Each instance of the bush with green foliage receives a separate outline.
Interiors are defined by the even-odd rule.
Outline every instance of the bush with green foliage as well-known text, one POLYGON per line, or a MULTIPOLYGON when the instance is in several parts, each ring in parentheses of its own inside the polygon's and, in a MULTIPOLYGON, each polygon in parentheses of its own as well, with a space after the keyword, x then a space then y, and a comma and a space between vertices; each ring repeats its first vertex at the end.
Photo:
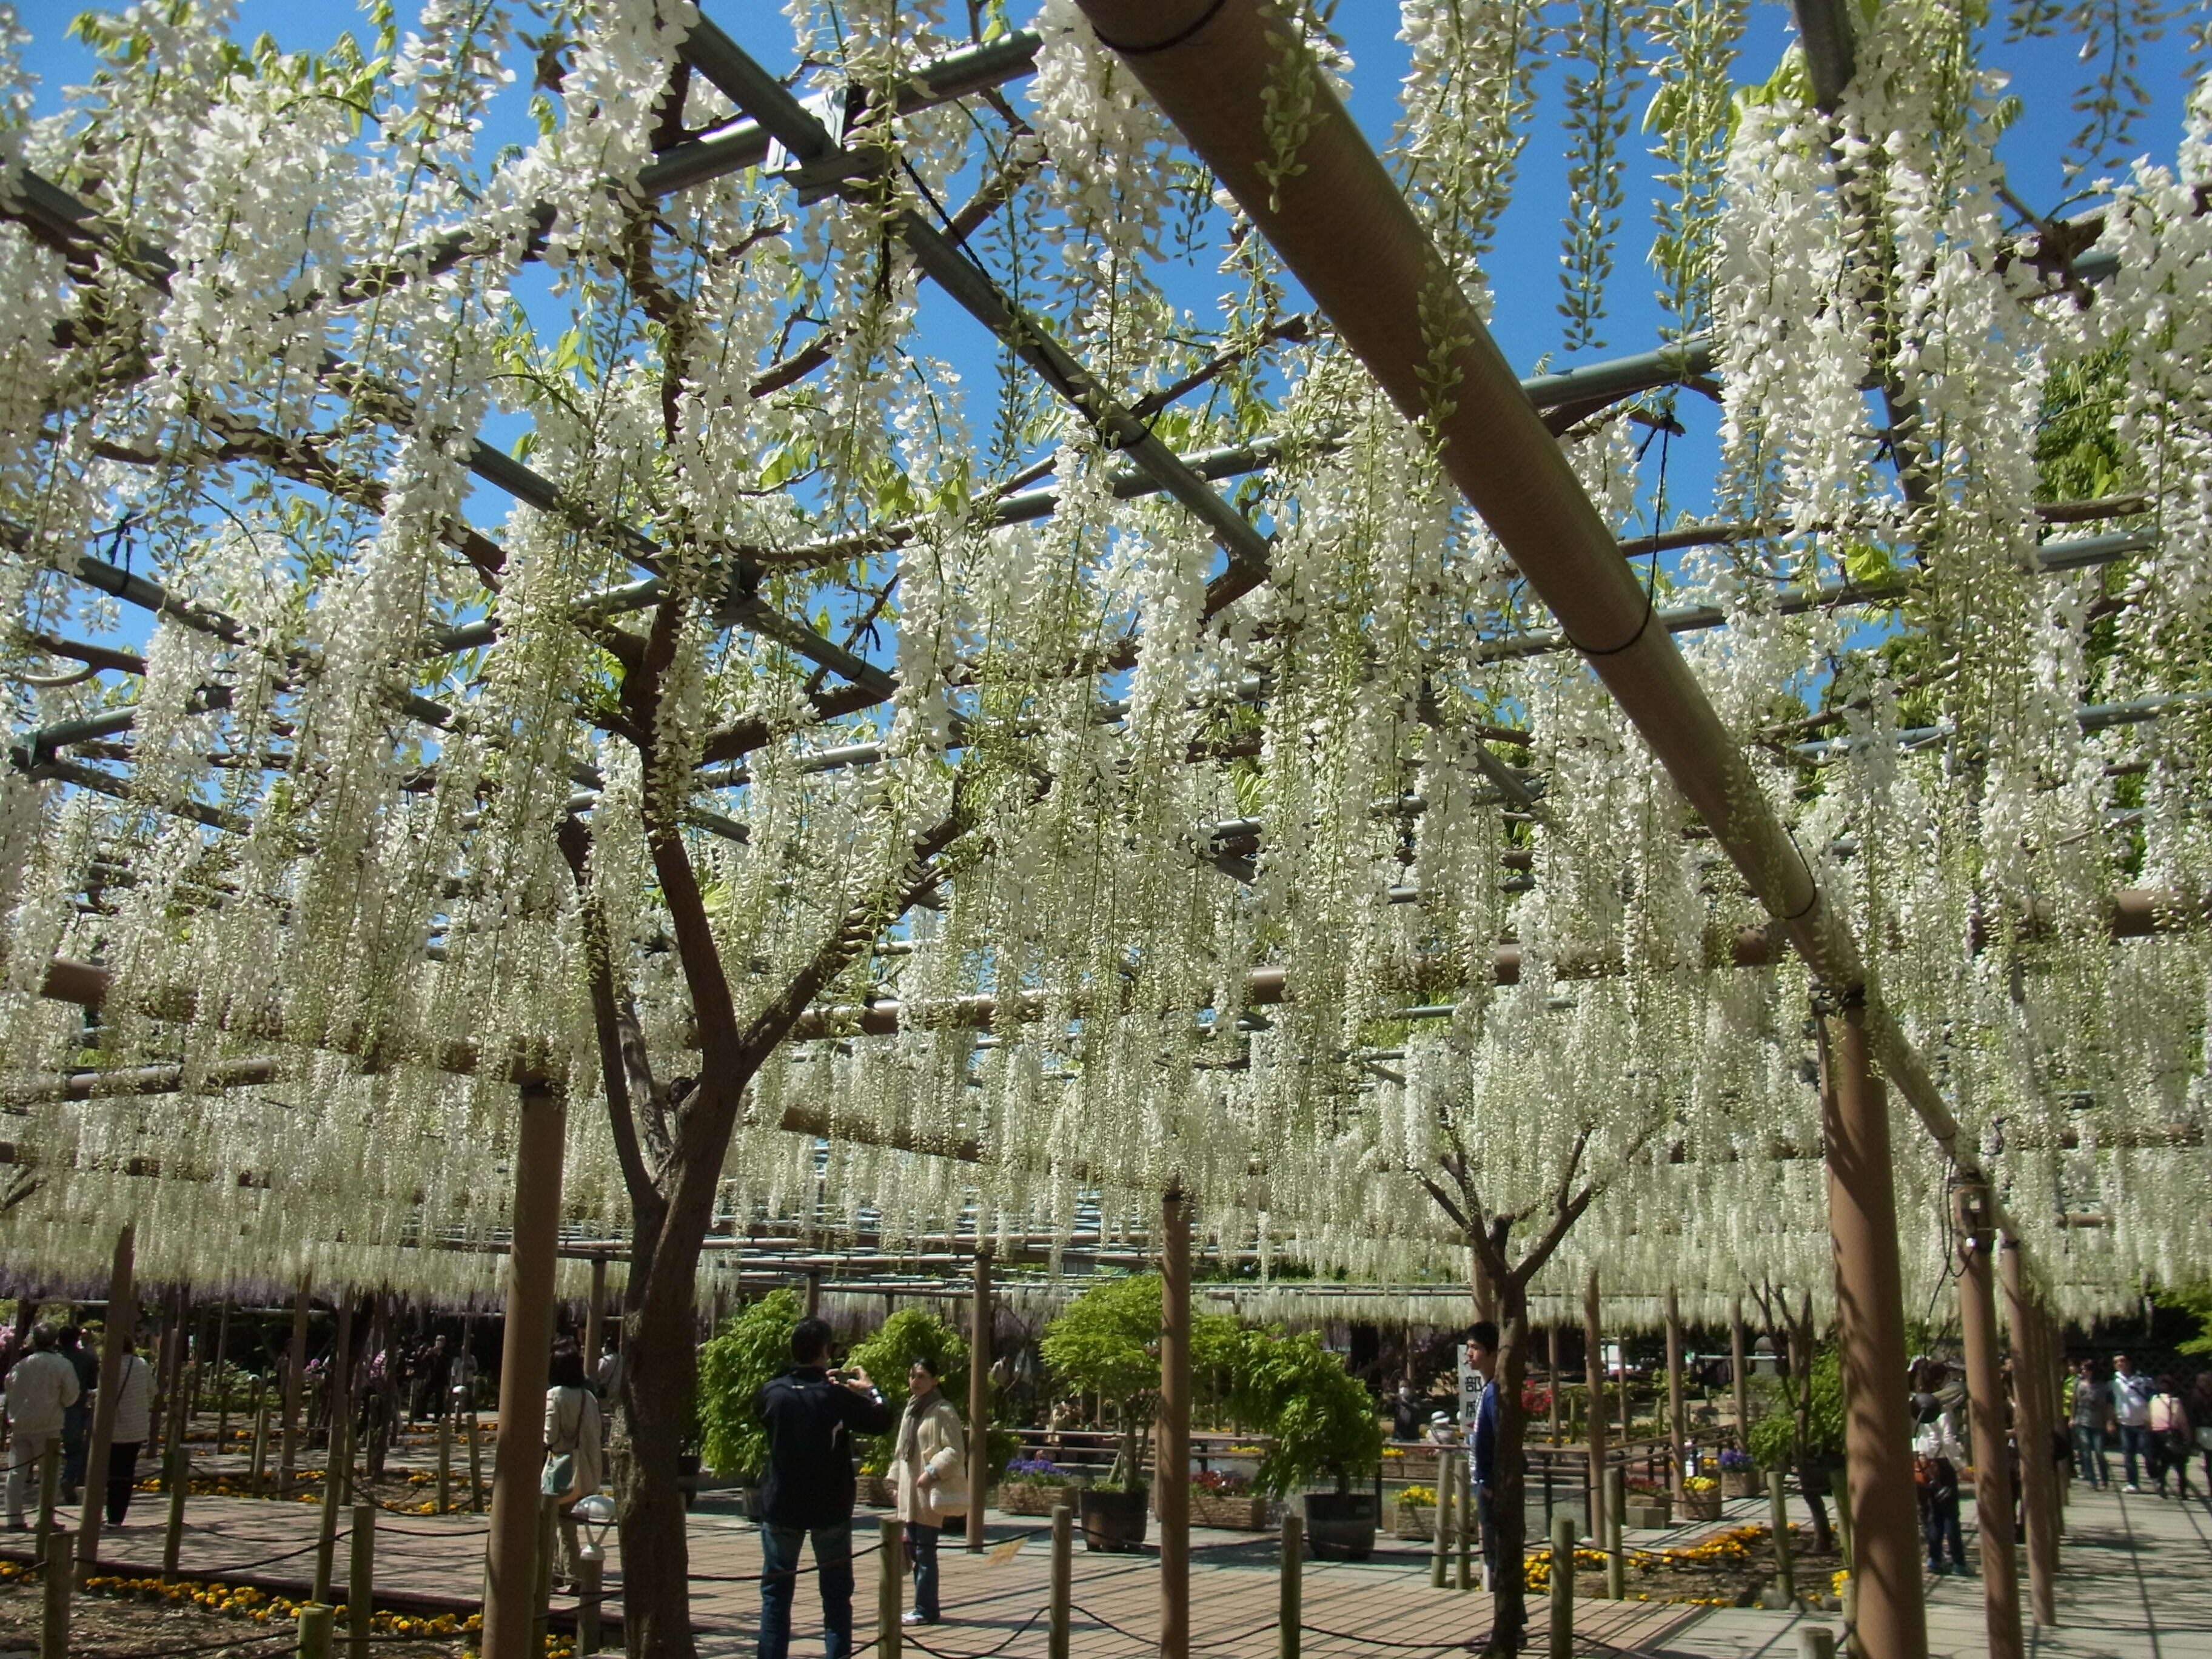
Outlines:
POLYGON ((888 1472, 896 1448, 897 1424, 908 1400, 908 1371, 915 1360, 927 1358, 937 1366, 940 1389, 965 1417, 969 1350, 967 1342, 951 1324, 925 1310, 908 1308, 892 1314, 875 1333, 850 1349, 847 1363, 864 1368, 893 1412, 893 1428, 887 1434, 866 1441, 865 1462, 876 1473, 888 1472))
POLYGON ((1374 1400, 1364 1384, 1347 1372, 1340 1358, 1323 1346, 1316 1332, 1290 1334, 1278 1327, 1240 1332, 1228 1404, 1231 1415, 1242 1427, 1272 1441, 1255 1473, 1255 1488, 1277 1497, 1332 1475, 1339 1491, 1346 1490, 1351 1476, 1372 1466, 1381 1457, 1383 1435, 1374 1400))
MULTIPOLYGON (((1071 1302, 1047 1327, 1040 1345, 1041 1356, 1060 1388, 1097 1395, 1121 1420, 1122 1443, 1106 1486, 1131 1483, 1142 1465, 1143 1443, 1157 1411, 1160 1377, 1158 1345, 1162 1305, 1161 1279, 1155 1273, 1102 1279, 1071 1302)), ((1231 1316, 1197 1315, 1192 1321, 1192 1365, 1194 1386, 1218 1387, 1236 1370, 1243 1328, 1231 1316)))
POLYGON ((754 1401, 761 1388, 790 1367, 790 1335, 804 1310, 796 1292, 780 1289, 735 1313, 702 1348, 700 1359, 698 1410, 703 1439, 702 1455, 705 1466, 720 1473, 756 1477, 766 1459, 765 1431, 755 1413, 754 1401))
POLYGON ((1843 1453, 1844 1411, 1839 1354, 1832 1347, 1817 1353, 1810 1369, 1809 1392, 1802 1399, 1794 1378, 1786 1375, 1771 1381, 1760 1392, 1771 1402, 1766 1413, 1753 1423, 1747 1438, 1747 1448, 1762 1468, 1787 1470, 1807 1460, 1832 1457, 1843 1453))

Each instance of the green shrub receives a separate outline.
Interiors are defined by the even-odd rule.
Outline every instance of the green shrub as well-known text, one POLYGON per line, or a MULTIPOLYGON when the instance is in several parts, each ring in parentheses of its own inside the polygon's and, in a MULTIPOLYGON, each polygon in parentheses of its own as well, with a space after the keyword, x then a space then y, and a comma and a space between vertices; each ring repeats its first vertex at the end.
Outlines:
MULTIPOLYGON (((1156 1416, 1160 1378, 1158 1349, 1163 1289, 1158 1274, 1147 1273, 1100 1280, 1070 1303, 1047 1327, 1040 1346, 1042 1359, 1061 1388, 1097 1395, 1121 1420, 1123 1443, 1106 1486, 1131 1484, 1141 1462, 1140 1437, 1156 1416)), ((1194 1389, 1232 1378, 1239 1361, 1243 1328, 1227 1315, 1195 1315, 1192 1322, 1192 1368, 1194 1389)))
POLYGON ((1312 1331, 1290 1334, 1278 1328, 1241 1332, 1229 1403, 1230 1413, 1243 1428, 1273 1440, 1255 1473, 1255 1488, 1279 1497, 1329 1474, 1342 1491, 1353 1473, 1373 1464, 1381 1455, 1383 1436, 1372 1395, 1312 1331))
POLYGON ((779 1289, 732 1316, 701 1351, 698 1412, 702 1433, 702 1460, 712 1470, 752 1479, 757 1475, 766 1458, 766 1433, 753 1408, 760 1388, 790 1367, 789 1337, 803 1310, 799 1297, 792 1291, 779 1289))
POLYGON ((933 1314, 920 1309, 904 1309, 890 1316, 875 1333, 849 1350, 848 1363, 864 1368, 892 1410, 893 1427, 888 1433, 866 1442, 866 1460, 879 1471, 888 1472, 896 1449, 898 1421, 908 1399, 908 1371, 916 1359, 927 1358, 937 1365, 940 1389, 966 1419, 969 1345, 953 1327, 933 1314))

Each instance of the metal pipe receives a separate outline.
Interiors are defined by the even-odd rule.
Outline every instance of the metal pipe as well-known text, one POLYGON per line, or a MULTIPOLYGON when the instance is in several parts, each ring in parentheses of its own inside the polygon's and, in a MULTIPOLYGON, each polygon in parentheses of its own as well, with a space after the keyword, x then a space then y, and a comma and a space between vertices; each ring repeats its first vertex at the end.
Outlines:
MULTIPOLYGON (((1445 468, 1576 643, 1771 915, 1782 923, 1820 983, 1855 990, 1867 979, 1856 939, 1826 896, 1668 631, 1653 626, 1655 605, 1433 242, 1335 95, 1311 52, 1262 0, 1080 0, 1091 21, 1209 166, 1406 416, 1431 434, 1445 468), (1292 170, 1275 167, 1270 112, 1294 82, 1310 120, 1292 170)), ((1866 1026, 1885 1066, 1936 1140, 1963 1170, 1977 1168, 1977 1147, 1955 1121, 1902 1030, 1875 997, 1866 1007, 1866 1026)))

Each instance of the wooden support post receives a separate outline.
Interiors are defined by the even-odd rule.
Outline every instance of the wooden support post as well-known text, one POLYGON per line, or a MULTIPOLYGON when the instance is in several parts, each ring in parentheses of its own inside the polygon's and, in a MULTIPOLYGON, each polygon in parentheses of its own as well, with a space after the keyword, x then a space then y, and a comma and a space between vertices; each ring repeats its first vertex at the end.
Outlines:
POLYGON ((355 1296, 349 1287, 339 1294, 333 1349, 325 1382, 327 1424, 325 1437, 325 1484, 337 1486, 340 1504, 351 1502, 353 1334, 355 1320, 355 1296))
POLYGON ((1189 1580, 1190 1286, 1189 1230, 1183 1196, 1172 1188, 1162 1197, 1162 1310, 1159 1407, 1155 1472, 1160 1530, 1160 1659, 1188 1659, 1189 1580))
POLYGON ((1617 1465, 1607 1471, 1606 1486, 1605 1528, 1601 1536, 1607 1554, 1607 1592, 1608 1599, 1617 1601, 1626 1601, 1627 1559, 1623 1535, 1625 1510, 1626 1470, 1617 1465))
MULTIPOLYGON (((1999 1351, 1992 1257, 1998 1246, 1986 1187, 1963 1183, 1952 1193, 1953 1216, 1959 1243, 1960 1272, 1957 1281, 1970 1411, 1979 1550, 1990 1659, 2024 1659, 2007 1427, 2007 1401, 1999 1351)), ((2029 1447, 2022 1436, 2023 1462, 2029 1447)))
POLYGON ((352 1506, 348 1595, 349 1659, 368 1659, 373 1620, 376 1508, 372 1502, 352 1506))
MULTIPOLYGON (((138 1315, 138 1291, 135 1279, 135 1224, 125 1224, 118 1233, 112 1259, 106 1323, 99 1369, 99 1386, 87 1450, 77 1538, 76 1576, 80 1583, 89 1576, 99 1558, 99 1544, 114 1427, 125 1355, 132 1352, 138 1315)), ((71 1574, 49 1565, 48 1575, 68 1578, 71 1574)))
POLYGON ((229 1381, 227 1372, 228 1335, 234 1298, 226 1295, 221 1305, 211 1374, 216 1395, 217 1423, 215 1443, 216 1454, 219 1456, 227 1452, 230 1402, 229 1381))
POLYGON ((902 1524, 896 1517, 886 1516, 880 1520, 879 1569, 878 1588, 878 1637, 876 1646, 879 1659, 899 1659, 902 1644, 902 1606, 905 1573, 902 1524))
MULTIPOLYGON (((1547 1328, 1548 1356, 1548 1429, 1550 1443, 1556 1448, 1561 1442, 1562 1432, 1561 1416, 1562 1377, 1560 1350, 1560 1324, 1555 1321, 1547 1328)), ((1549 1465, 1547 1461, 1547 1491, 1549 1465)))
POLYGON ((1072 1544, 1074 1511, 1067 1504, 1056 1504, 1052 1512, 1048 1618, 1048 1659, 1070 1659, 1070 1634, 1072 1597, 1072 1544))
POLYGON ((161 1577, 164 1583, 173 1581, 178 1573, 191 1468, 190 1446, 181 1434, 173 1438, 167 1462, 166 1484, 167 1508, 162 1552, 161 1577))
POLYGON ((1303 1516, 1294 1510, 1286 1510, 1282 1519, 1280 1536, 1278 1659, 1299 1659, 1302 1632, 1302 1570, 1304 1550, 1303 1516))
POLYGON ((1735 1447, 1747 1452, 1748 1406, 1747 1335, 1741 1293, 1736 1294, 1732 1300, 1730 1328, 1731 1360, 1731 1384, 1735 1419, 1735 1447))
POLYGON ((2021 1454, 2022 1502, 2033 1619, 2039 1627, 2056 1627, 2055 1583, 2058 1556, 2057 1473, 2052 1457, 2053 1419, 2048 1413, 2047 1362, 2043 1352, 2039 1311, 2027 1285, 2018 1242, 2004 1240, 1999 1259, 2012 1338, 2016 1437, 2021 1454))
POLYGON ((820 1272, 809 1269, 805 1276, 804 1291, 805 1316, 811 1318, 819 1317, 822 1281, 820 1272))
POLYGON ((512 1231, 481 1650, 484 1659, 542 1659, 542 1644, 535 1645, 532 1607, 541 1497, 544 1412, 554 1320, 554 1291, 565 1126, 565 1101, 550 1083, 523 1085, 514 1144, 512 1231))
POLYGON ((592 1261, 589 1297, 586 1305, 582 1353, 586 1379, 590 1381, 597 1377, 605 1310, 607 1262, 605 1256, 594 1256, 592 1261))
MULTIPOLYGON (((1855 1519, 1850 1504, 1849 1480, 1832 1481, 1830 1495, 1834 1506, 1836 1531, 1845 1575, 1840 1598, 1846 1632, 1855 1632, 1857 1620, 1858 1582, 1855 1547, 1855 1519)), ((1848 1638, 1849 1651, 1855 1659, 1868 1659, 1863 1649, 1854 1634, 1848 1638)))
POLYGON ((289 1494, 297 1468, 301 1413, 307 1357, 310 1280, 303 1276, 295 1297, 293 1320, 285 1370, 281 1449, 277 1480, 279 1494, 289 1494))
POLYGON ((1667 1291, 1664 1304, 1669 1446, 1669 1491, 1674 1504, 1680 1505, 1686 1501, 1686 1436, 1683 1377, 1684 1346, 1678 1292, 1671 1285, 1667 1291))
POLYGON ((1585 1376, 1587 1396, 1588 1473, 1589 1528, 1593 1538, 1604 1539, 1607 1510, 1605 1378, 1600 1326, 1599 1279, 1594 1268, 1588 1277, 1584 1295, 1585 1376))
POLYGON ((1856 1529, 1857 1633, 1866 1652, 1883 1659, 1926 1659, 1928 1647, 1917 1508, 1911 1460, 1901 1273, 1887 1094, 1873 1066, 1863 1018, 1864 995, 1856 988, 1835 1000, 1819 999, 1822 1104, 1845 1421, 1847 1472, 1856 1529))
POLYGON ((1432 1541, 1431 1587, 1441 1589, 1446 1586, 1455 1487, 1455 1454, 1449 1449, 1438 1449, 1434 1528, 1432 1541))
POLYGON ((43 1574, 40 1659, 69 1659, 70 1601, 72 1587, 67 1535, 57 1527, 54 1512, 58 1498, 64 1455, 58 1434, 43 1459, 40 1519, 37 1535, 43 1574))
POLYGON ((335 1564, 335 1547, 338 1528, 338 1518, 343 1504, 343 1471, 349 1456, 349 1424, 332 1423, 319 1514, 312 1601, 319 1602, 331 1601, 335 1564))
POLYGON ((1771 1533, 1776 1561, 1777 1582, 1784 1598, 1781 1607, 1794 1607, 1797 1600, 1794 1580, 1794 1560, 1787 1505, 1786 1475, 1776 1469, 1767 1474, 1771 1533))
POLYGON ((983 1548, 985 1510, 992 1469, 988 1447, 991 1395, 989 1376, 994 1317, 991 1252, 980 1243, 975 1258, 969 1353, 969 1506, 966 1516, 966 1539, 969 1553, 980 1553, 983 1548))
POLYGON ((295 1651, 298 1659, 330 1659, 335 1610, 329 1605, 311 1602, 301 1605, 297 1616, 297 1639, 295 1651))
POLYGON ((1550 1659, 1574 1659, 1574 1633, 1575 1527, 1571 1516, 1556 1516, 1552 1528, 1549 1565, 1550 1659))

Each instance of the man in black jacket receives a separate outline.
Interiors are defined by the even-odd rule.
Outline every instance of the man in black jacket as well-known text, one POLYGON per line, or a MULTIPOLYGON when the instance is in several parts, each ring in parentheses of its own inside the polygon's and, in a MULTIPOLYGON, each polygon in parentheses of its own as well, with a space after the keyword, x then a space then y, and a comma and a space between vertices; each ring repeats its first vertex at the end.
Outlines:
POLYGON ((790 1341, 793 1368, 764 1386, 754 1409, 766 1427, 769 1449, 762 1490, 763 1571, 757 1659, 786 1659, 802 1540, 811 1535, 823 1602, 827 1659, 843 1659, 853 1651, 851 1520, 855 1495, 852 1437, 886 1433, 893 1425, 890 1411, 864 1371, 856 1367, 833 1374, 826 1369, 831 1331, 824 1321, 806 1317, 795 1325, 790 1341))

